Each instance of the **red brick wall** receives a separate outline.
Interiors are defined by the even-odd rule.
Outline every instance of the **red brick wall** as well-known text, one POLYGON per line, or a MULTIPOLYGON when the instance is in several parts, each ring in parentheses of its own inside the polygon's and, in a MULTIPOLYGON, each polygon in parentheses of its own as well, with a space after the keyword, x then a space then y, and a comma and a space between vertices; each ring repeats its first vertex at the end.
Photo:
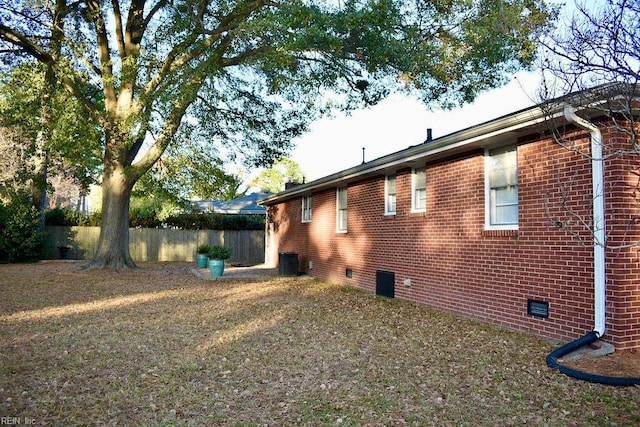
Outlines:
MULTIPOLYGON (((272 231, 269 236, 272 251, 298 251, 302 268, 313 276, 375 292, 376 270, 395 272, 395 296, 434 307, 560 340, 575 339, 593 329, 593 259, 589 231, 579 222, 591 220, 591 168, 589 159, 561 147, 548 140, 520 140, 518 148, 519 231, 485 231, 484 153, 479 151, 427 165, 427 212, 411 214, 411 168, 396 170, 397 213, 393 216, 384 216, 384 175, 369 178, 348 186, 348 233, 336 234, 336 192, 334 188, 312 194, 313 218, 311 223, 301 223, 301 198, 269 208, 272 231), (527 299, 548 301, 549 317, 545 319, 527 315, 527 299), (345 269, 352 269, 352 278, 346 278, 345 269)), ((607 338, 620 348, 640 347, 640 301, 638 253, 628 249, 607 252, 608 279, 607 338)), ((608 189, 607 200, 626 216, 636 213, 637 204, 617 186, 608 189)), ((617 159, 607 171, 608 176, 628 181, 630 165, 617 159)), ((580 133, 579 147, 588 151, 588 135, 580 133)), ((633 224, 633 238, 640 240, 637 224, 633 224)))
MULTIPOLYGON (((606 252, 607 264, 607 337, 617 343, 617 348, 640 348, 640 247, 635 246, 640 240, 639 204, 640 190, 640 165, 636 156, 614 156, 605 163, 607 240, 608 248, 606 252)), ((619 134, 609 131, 602 134, 606 144, 605 155, 620 150, 628 150, 630 147, 628 139, 619 134)))

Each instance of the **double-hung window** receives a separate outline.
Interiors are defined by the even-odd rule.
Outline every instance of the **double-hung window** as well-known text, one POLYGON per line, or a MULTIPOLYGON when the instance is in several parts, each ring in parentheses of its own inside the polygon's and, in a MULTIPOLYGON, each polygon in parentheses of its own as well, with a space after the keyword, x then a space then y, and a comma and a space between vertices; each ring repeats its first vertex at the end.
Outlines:
POLYGON ((347 188, 346 187, 342 188, 337 188, 337 219, 336 228, 337 232, 342 233, 347 233, 347 188))
POLYGON ((426 200, 427 196, 426 191, 426 167, 413 169, 412 178, 412 212, 426 212, 426 200))
POLYGON ((385 181, 385 215, 394 215, 396 212, 396 175, 387 175, 385 181))
POLYGON ((307 222, 311 222, 312 216, 312 200, 311 196, 303 196, 302 199, 302 221, 303 223, 307 222))
POLYGON ((517 148, 513 146, 511 147, 488 151, 485 156, 486 162, 486 225, 487 229, 518 229, 518 184, 517 161, 517 148))

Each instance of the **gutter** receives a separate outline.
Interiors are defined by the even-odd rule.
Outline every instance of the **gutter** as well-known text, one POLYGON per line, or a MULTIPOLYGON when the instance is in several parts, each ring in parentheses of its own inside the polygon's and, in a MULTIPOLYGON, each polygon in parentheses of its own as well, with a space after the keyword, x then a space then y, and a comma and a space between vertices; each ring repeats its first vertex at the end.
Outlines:
POLYGON ((473 126, 433 140, 412 146, 402 150, 373 160, 357 166, 341 171, 269 196, 259 201, 259 205, 268 206, 315 191, 336 186, 374 174, 380 174, 387 170, 402 166, 429 158, 445 157, 452 154, 464 152, 476 148, 483 148, 486 140, 497 137, 508 135, 514 132, 543 123, 546 119, 544 112, 538 105, 490 121, 480 125, 473 126))
POLYGON ((460 153, 476 148, 485 148, 486 139, 497 138, 503 138, 508 139, 514 133, 537 125, 555 117, 561 117, 564 106, 578 101, 591 100, 594 105, 605 99, 610 92, 619 92, 621 89, 616 82, 590 89, 566 95, 544 103, 523 109, 507 115, 444 136, 425 143, 419 144, 365 163, 292 188, 279 193, 268 196, 258 202, 259 205, 267 206, 275 204, 316 191, 337 186, 372 175, 381 173, 417 161, 440 158, 460 153))

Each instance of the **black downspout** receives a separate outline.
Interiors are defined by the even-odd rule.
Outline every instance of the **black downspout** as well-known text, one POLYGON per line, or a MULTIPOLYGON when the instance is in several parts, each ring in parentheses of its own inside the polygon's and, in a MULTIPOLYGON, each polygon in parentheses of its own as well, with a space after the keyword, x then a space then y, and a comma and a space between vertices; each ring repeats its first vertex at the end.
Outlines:
POLYGON ((558 348, 547 355, 546 361, 548 366, 553 369, 557 369, 564 374, 574 378, 589 382, 603 384, 607 385, 624 386, 640 385, 640 378, 618 377, 613 377, 587 373, 564 366, 558 363, 557 359, 585 345, 589 345, 598 339, 597 333, 593 331, 574 341, 568 343, 558 348))

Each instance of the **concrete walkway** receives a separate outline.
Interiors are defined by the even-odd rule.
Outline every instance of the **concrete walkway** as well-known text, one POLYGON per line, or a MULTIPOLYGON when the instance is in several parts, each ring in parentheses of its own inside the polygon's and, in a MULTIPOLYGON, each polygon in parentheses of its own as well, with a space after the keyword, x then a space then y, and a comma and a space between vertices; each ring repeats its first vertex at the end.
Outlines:
POLYGON ((198 277, 205 280, 222 280, 245 279, 265 279, 278 277, 278 268, 269 267, 264 264, 258 264, 260 265, 248 266, 241 266, 225 265, 223 276, 217 277, 212 277, 208 268, 201 269, 196 267, 192 268, 193 273, 198 277))

